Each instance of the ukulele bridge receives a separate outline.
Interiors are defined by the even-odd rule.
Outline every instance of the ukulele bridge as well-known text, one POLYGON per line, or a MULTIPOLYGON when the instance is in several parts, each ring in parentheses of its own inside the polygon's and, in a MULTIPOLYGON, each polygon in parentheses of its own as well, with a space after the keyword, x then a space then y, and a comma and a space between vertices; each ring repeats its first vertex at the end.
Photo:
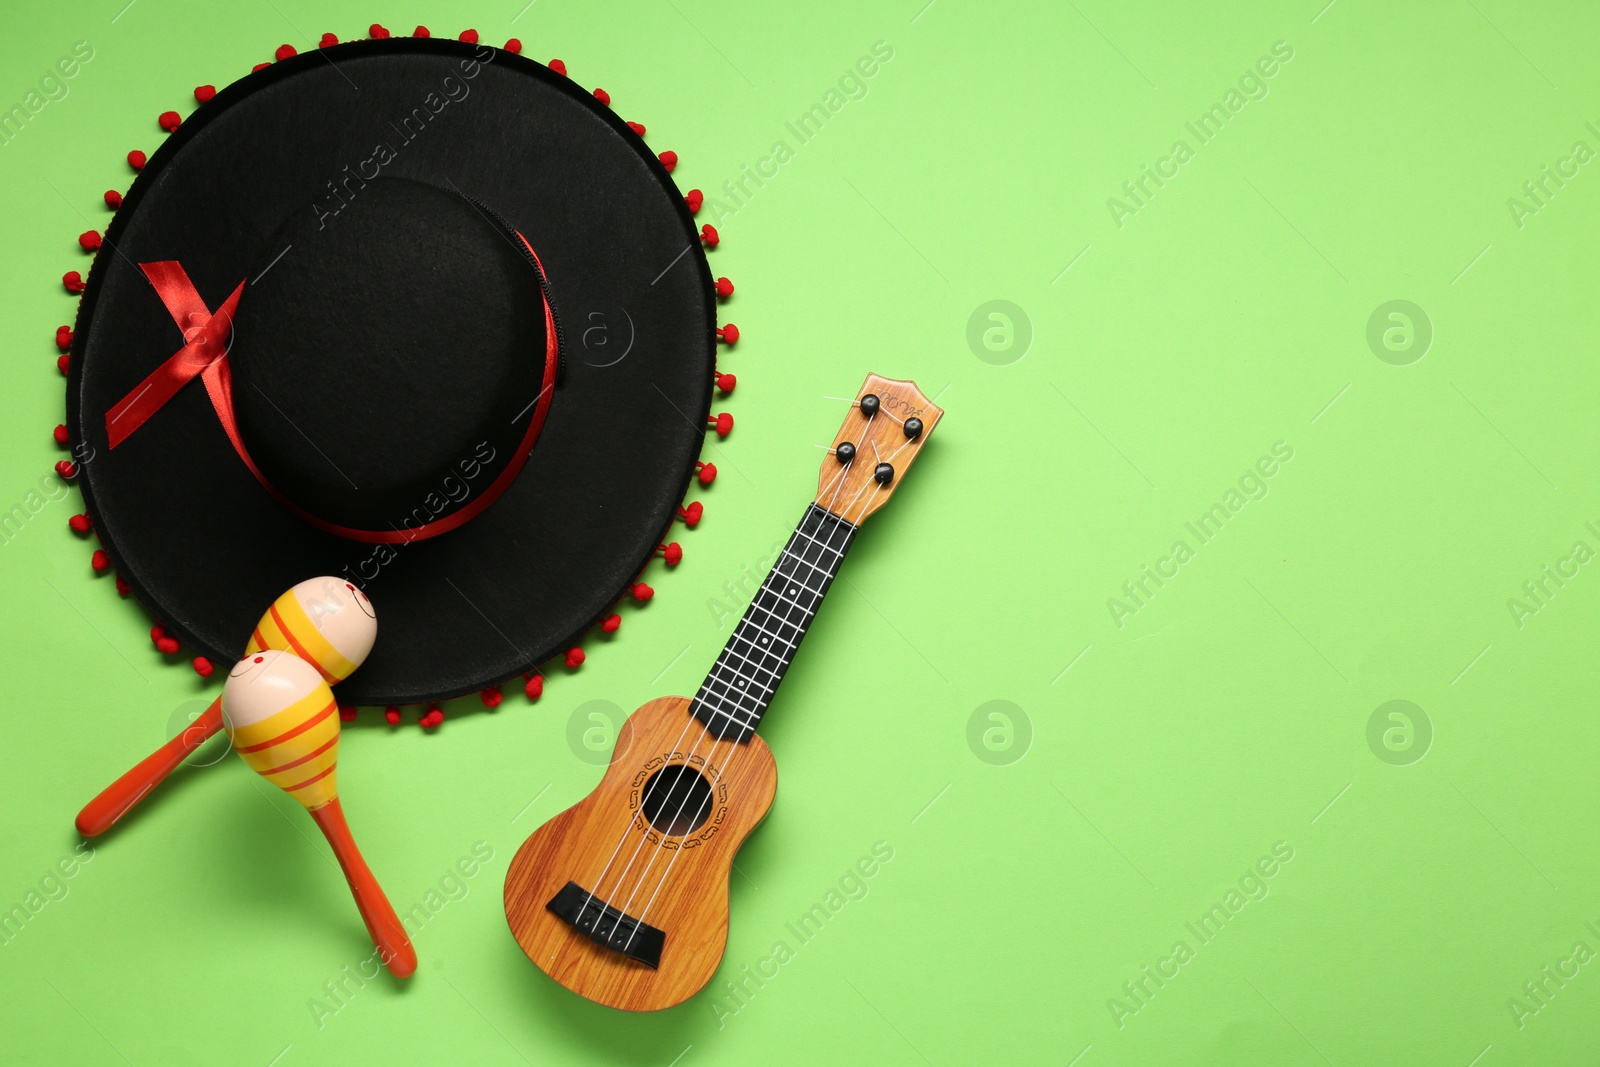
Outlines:
POLYGON ((665 932, 624 913, 570 880, 563 889, 546 904, 546 908, 596 944, 620 953, 654 969, 658 967, 665 938, 665 932))

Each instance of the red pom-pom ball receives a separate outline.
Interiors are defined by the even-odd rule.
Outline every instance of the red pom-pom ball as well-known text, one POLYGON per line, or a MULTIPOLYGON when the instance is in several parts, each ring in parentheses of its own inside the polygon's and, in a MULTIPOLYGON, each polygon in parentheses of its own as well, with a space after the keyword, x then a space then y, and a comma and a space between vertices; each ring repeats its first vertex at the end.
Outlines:
POLYGON ((102 549, 96 549, 91 558, 91 565, 93 570, 97 573, 104 573, 110 566, 110 562, 108 554, 102 549))
POLYGON ((158 123, 163 130, 170 133, 176 130, 179 126, 181 122, 181 118, 176 111, 167 111, 162 113, 158 118, 158 123))
POLYGON ((108 208, 115 210, 121 206, 122 201, 122 197, 119 191, 113 190, 109 190, 105 192, 103 199, 108 208))
MULTIPOLYGON (((208 658, 201 656, 193 658, 192 665, 194 670, 200 677, 207 678, 213 674, 215 668, 208 658)), ((341 718, 343 717, 341 708, 341 718)))
POLYGON ((570 668, 575 668, 579 667, 584 663, 586 656, 582 649, 577 647, 567 650, 564 659, 566 665, 570 668))

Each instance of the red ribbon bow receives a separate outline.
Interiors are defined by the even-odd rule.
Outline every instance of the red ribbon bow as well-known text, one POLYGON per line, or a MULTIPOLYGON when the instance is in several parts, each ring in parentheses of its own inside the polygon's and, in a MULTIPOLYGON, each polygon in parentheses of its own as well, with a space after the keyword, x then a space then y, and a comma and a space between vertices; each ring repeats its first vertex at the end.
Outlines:
POLYGON ((107 412, 106 425, 110 448, 116 448, 194 377, 201 376, 219 419, 234 446, 249 463, 237 431, 231 396, 231 371, 226 359, 232 327, 232 318, 246 283, 242 281, 215 312, 208 309, 181 265, 175 261, 161 261, 139 265, 184 335, 185 345, 165 361, 131 393, 107 412))

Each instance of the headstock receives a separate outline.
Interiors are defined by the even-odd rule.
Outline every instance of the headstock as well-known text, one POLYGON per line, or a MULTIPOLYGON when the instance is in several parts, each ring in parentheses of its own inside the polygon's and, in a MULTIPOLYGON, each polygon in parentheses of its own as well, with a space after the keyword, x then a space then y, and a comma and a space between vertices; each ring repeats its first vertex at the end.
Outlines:
POLYGON ((943 414, 911 381, 893 380, 871 373, 862 387, 835 440, 831 453, 822 466, 816 504, 857 526, 888 500, 943 414), (889 466, 886 477, 878 472, 883 463, 889 466))

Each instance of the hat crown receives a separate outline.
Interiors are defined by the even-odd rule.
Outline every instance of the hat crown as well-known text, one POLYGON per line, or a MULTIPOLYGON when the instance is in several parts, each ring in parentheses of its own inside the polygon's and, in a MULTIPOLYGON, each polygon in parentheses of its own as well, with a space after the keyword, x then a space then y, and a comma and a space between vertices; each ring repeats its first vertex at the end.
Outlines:
POLYGON ((449 516, 480 496, 517 454, 542 387, 546 354, 544 300, 539 273, 514 232, 458 192, 403 178, 348 181, 294 211, 279 226, 260 261, 272 264, 247 285, 235 316, 231 352, 234 402, 241 434, 266 479, 293 504, 333 525, 360 530, 414 529, 449 516))

